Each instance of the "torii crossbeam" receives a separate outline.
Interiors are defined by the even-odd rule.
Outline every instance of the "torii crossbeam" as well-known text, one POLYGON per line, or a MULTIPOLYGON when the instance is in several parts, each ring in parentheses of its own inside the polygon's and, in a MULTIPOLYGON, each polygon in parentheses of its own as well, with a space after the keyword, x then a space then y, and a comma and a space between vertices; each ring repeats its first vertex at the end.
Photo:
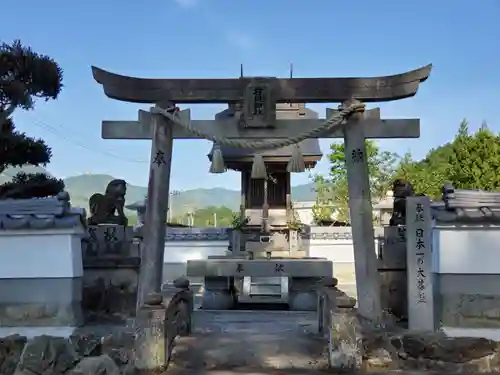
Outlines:
MULTIPOLYGON (((365 138, 369 139, 414 138, 420 138, 420 119, 380 119, 380 108, 374 108, 365 112, 361 122, 364 129, 365 138)), ((138 121, 102 121, 102 139, 110 139, 147 140, 153 138, 153 132, 150 112, 139 110, 138 121)), ((239 128, 235 121, 213 120, 190 120, 190 112, 188 108, 179 114, 182 121, 190 121, 193 126, 205 132, 231 139, 269 139, 269 129, 254 129, 250 131, 239 128)), ((290 120, 276 120, 272 135, 272 139, 287 138, 292 134, 296 134, 319 126, 326 119, 292 119, 290 120)), ((203 138, 188 132, 178 124, 172 124, 173 139, 203 139, 203 138)), ((344 138, 343 131, 339 129, 333 132, 321 134, 321 138, 344 138)), ((330 118, 336 110, 327 109, 325 117, 330 118)))

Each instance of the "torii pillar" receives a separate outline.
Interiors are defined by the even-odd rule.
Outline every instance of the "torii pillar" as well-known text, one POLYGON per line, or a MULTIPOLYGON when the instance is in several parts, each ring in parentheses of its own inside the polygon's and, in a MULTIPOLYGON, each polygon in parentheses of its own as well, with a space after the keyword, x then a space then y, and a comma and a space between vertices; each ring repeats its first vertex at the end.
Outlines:
MULTIPOLYGON (((354 253, 358 310, 361 315, 379 321, 382 312, 380 294, 380 286, 375 245, 375 238, 373 224, 373 211, 369 175, 369 171, 364 128, 362 124, 363 114, 355 113, 350 117, 349 125, 344 127, 344 153, 347 172, 350 221, 352 227, 353 249, 354 253)), ((348 100, 341 105, 347 107, 359 101, 348 100)))

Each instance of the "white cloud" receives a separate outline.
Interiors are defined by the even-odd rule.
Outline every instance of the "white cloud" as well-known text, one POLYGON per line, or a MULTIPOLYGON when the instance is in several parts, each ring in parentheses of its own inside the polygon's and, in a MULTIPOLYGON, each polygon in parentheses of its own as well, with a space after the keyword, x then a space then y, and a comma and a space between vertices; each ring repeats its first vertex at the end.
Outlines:
POLYGON ((197 0, 174 0, 177 5, 183 8, 188 9, 195 7, 197 4, 197 0))
POLYGON ((226 37, 229 43, 239 49, 244 50, 249 50, 254 48, 255 46, 255 41, 250 35, 237 31, 231 31, 226 33, 226 37))

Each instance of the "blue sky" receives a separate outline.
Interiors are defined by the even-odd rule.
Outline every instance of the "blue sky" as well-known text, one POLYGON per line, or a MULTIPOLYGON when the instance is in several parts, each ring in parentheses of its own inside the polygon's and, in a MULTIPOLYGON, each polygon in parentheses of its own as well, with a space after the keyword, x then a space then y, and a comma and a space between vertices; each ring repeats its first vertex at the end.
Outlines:
MULTIPOLYGON (((133 184, 146 185, 150 142, 100 140, 100 120, 136 120, 139 105, 109 100, 91 76, 90 66, 94 65, 117 73, 142 77, 171 78, 198 77, 238 77, 240 63, 244 63, 245 75, 287 76, 289 63, 294 62, 294 76, 375 76, 400 73, 431 63, 435 65, 430 79, 422 85, 416 97, 380 105, 384 118, 421 117, 422 138, 415 140, 394 140, 379 142, 382 148, 402 154, 408 150, 420 158, 430 149, 452 139, 462 118, 467 118, 474 130, 485 120, 495 132, 500 130, 500 0, 426 0, 412 1, 390 0, 301 0, 153 0, 131 1, 123 0, 52 1, 25 0, 7 2, 1 6, 4 16, 0 25, 0 40, 10 42, 17 37, 37 51, 51 56, 61 64, 65 73, 65 88, 57 102, 39 102, 35 111, 15 113, 18 129, 46 140, 53 149, 54 158, 48 168, 55 175, 63 177, 84 173, 104 173, 125 179, 133 184)), ((204 141, 176 141, 174 148, 171 189, 183 190, 195 188, 220 186, 238 189, 240 177, 235 173, 209 175, 207 156, 211 143, 204 141)), ((191 106, 193 118, 210 118, 224 107, 217 105, 191 106)), ((293 177, 294 184, 308 183, 308 174, 304 173, 293 177)), ((327 163, 323 159, 316 171, 327 171, 327 163)), ((322 117, 326 105, 313 105, 322 117)), ((329 141, 321 140, 323 152, 328 150, 329 141)))

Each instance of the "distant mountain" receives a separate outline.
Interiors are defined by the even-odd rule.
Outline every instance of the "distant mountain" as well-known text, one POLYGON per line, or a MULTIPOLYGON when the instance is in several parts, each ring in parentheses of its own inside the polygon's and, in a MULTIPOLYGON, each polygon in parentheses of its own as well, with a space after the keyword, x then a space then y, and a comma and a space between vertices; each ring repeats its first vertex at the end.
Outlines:
MULTIPOLYGON (((177 195, 171 196, 171 209, 175 216, 197 209, 210 206, 225 206, 234 210, 238 209, 240 202, 240 192, 223 188, 214 188, 206 189, 201 188, 190 190, 182 191, 177 195)), ((91 195, 97 192, 103 193, 107 185, 114 177, 109 175, 101 174, 87 174, 69 177, 64 180, 67 190, 71 197, 72 206, 82 207, 88 210, 88 201, 91 195)), ((314 184, 305 184, 292 187, 292 199, 302 201, 315 200, 315 193, 313 188, 314 184)), ((143 199, 147 194, 147 187, 139 186, 128 184, 126 197, 127 205, 143 199)), ((20 171, 32 173, 39 172, 51 174, 43 168, 37 167, 24 167, 23 168, 11 169, 7 170, 4 174, 0 174, 0 183, 10 180, 10 177, 20 171)))

